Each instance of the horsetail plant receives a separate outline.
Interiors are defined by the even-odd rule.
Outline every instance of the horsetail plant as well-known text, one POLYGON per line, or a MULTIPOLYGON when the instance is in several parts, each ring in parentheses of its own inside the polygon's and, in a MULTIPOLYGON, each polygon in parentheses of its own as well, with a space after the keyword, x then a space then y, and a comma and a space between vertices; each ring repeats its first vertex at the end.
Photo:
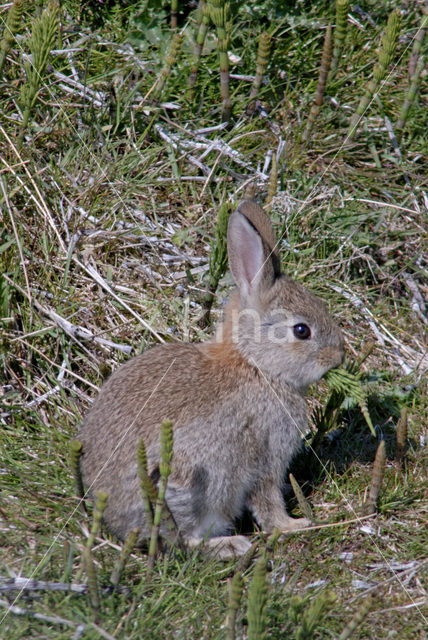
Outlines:
POLYGON ((171 27, 172 31, 177 29, 178 9, 178 0, 171 0, 171 27))
POLYGON ((414 38, 412 50, 411 55, 409 61, 409 76, 413 79, 418 63, 420 60, 421 50, 424 43, 425 38, 428 25, 428 6, 426 6, 424 15, 422 17, 420 25, 418 30, 414 38))
POLYGON ((264 208, 266 212, 270 212, 272 201, 277 192, 278 184, 278 174, 277 157, 275 152, 273 152, 271 160, 271 169, 269 177, 268 185, 267 190, 267 195, 264 208))
POLYGON ((127 561, 130 555, 133 551, 138 540, 140 529, 137 527, 131 530, 126 537, 123 547, 113 569, 110 580, 115 590, 119 586, 120 579, 127 561))
POLYGON ((267 632, 266 610, 268 595, 267 570, 267 559, 265 553, 262 553, 256 563, 253 576, 248 589, 247 617, 248 623, 248 633, 247 631, 248 640, 265 640, 267 632))
POLYGON ((194 60, 189 77, 188 81, 187 100, 192 101, 194 97, 194 90, 200 63, 200 59, 210 21, 210 8, 207 1, 202 1, 201 6, 199 11, 200 19, 198 26, 194 51, 194 60))
POLYGON ((290 482, 297 500, 300 508, 302 512, 309 520, 314 521, 313 513, 311 508, 303 493, 303 492, 292 473, 290 473, 289 476, 290 482))
POLYGON ((209 6, 209 13, 211 21, 215 25, 217 33, 220 71, 220 87, 222 102, 222 111, 221 118, 224 123, 230 119, 232 109, 230 96, 229 83, 229 60, 228 56, 230 7, 230 3, 223 0, 208 0, 209 6))
POLYGON ((408 420, 407 409, 408 408, 404 407, 401 412, 400 417, 397 424, 396 431, 396 444, 394 457, 395 461, 398 465, 402 465, 404 458, 406 448, 408 433, 408 420))
POLYGON ((83 565, 80 566, 76 576, 76 581, 80 580, 84 568, 86 571, 89 579, 88 566, 90 572, 93 565, 91 555, 91 551, 95 541, 95 539, 100 530, 102 518, 108 502, 108 493, 101 491, 97 491, 95 497, 95 505, 91 528, 83 553, 83 565))
POLYGON ((373 76, 366 88, 365 94, 362 97, 356 110, 351 119, 345 142, 352 140, 355 136, 358 125, 375 94, 378 90, 386 75, 394 56, 400 30, 401 18, 401 14, 399 10, 393 10, 389 16, 387 26, 383 37, 379 54, 378 61, 374 67, 373 72, 373 76))
MULTIPOLYGON (((147 527, 150 532, 153 526, 153 516, 154 506, 157 500, 158 495, 158 491, 151 478, 148 472, 147 461, 147 456, 144 442, 142 438, 138 444, 137 457, 138 473, 147 527)), ((169 510, 167 504, 164 504, 164 511, 163 515, 166 523, 168 535, 168 539, 172 541, 177 545, 181 545, 181 539, 172 515, 169 510)))
POLYGON ((331 370, 326 374, 325 379, 330 391, 328 399, 323 409, 317 409, 313 411, 312 418, 316 431, 311 443, 312 448, 317 448, 326 433, 336 426, 340 407, 348 395, 358 405, 373 436, 376 435, 367 406, 367 391, 361 382, 360 377, 362 375, 355 372, 356 368, 355 364, 348 363, 345 368, 331 370))
POLYGON ((183 40, 183 33, 175 33, 172 38, 169 50, 155 87, 154 92, 156 97, 155 101, 157 102, 166 82, 170 75, 173 67, 177 62, 180 52, 183 40))
POLYGON ((330 68, 330 78, 331 80, 338 66, 343 49, 347 31, 347 17, 349 4, 349 0, 336 0, 336 11, 334 35, 334 41, 333 50, 330 68))
POLYGON ((49 54, 55 43, 59 29, 59 6, 57 0, 52 0, 43 12, 40 17, 36 18, 33 25, 32 35, 29 41, 29 47, 31 54, 31 59, 25 63, 25 68, 27 81, 23 86, 21 90, 21 101, 23 108, 23 116, 20 133, 17 142, 18 150, 22 147, 23 140, 28 124, 31 112, 36 101, 41 87, 48 62, 49 54))
POLYGON ((8 12, 0 45, 0 77, 1 77, 7 56, 15 41, 15 36, 19 31, 22 26, 23 0, 15 0, 10 7, 8 12))
POLYGON ((159 466, 160 477, 158 491, 153 518, 153 523, 149 545, 148 558, 148 575, 153 568, 158 545, 159 534, 161 519, 165 505, 165 497, 168 479, 172 471, 171 465, 173 454, 173 423, 169 420, 164 420, 161 425, 161 458, 159 466))
POLYGON ((366 516, 376 512, 377 503, 380 493, 383 480, 386 462, 386 452, 385 441, 382 439, 377 449, 373 466, 371 483, 368 496, 363 506, 363 512, 366 516))
POLYGON ((227 270, 227 230, 228 222, 232 207, 230 203, 223 203, 219 208, 217 222, 215 229, 215 238, 210 253, 208 283, 208 290, 203 301, 204 312, 198 324, 203 328, 209 325, 210 319, 210 314, 216 291, 220 280, 227 270))
POLYGON ((247 115, 252 116, 256 109, 256 100, 266 71, 270 56, 271 48, 271 35, 264 31, 259 37, 257 57, 256 68, 256 72, 250 94, 249 98, 250 102, 247 108, 247 115))
POLYGON ((147 455, 144 440, 140 439, 137 451, 137 465, 140 484, 146 521, 148 529, 151 530, 153 523, 153 505, 156 501, 157 497, 157 490, 148 472, 147 463, 147 455))
POLYGON ((327 589, 318 594, 312 601, 309 606, 303 608, 303 611, 300 623, 295 636, 296 640, 312 640, 315 632, 320 622, 325 615, 331 608, 337 600, 337 595, 334 591, 327 589))
POLYGON ((76 494, 79 499, 79 509, 84 513, 86 513, 86 509, 84 499, 85 493, 82 478, 80 466, 80 460, 82 453, 82 444, 78 439, 73 439, 70 444, 70 463, 75 485, 76 490, 76 494))
POLYGON ((326 375, 327 383, 331 388, 336 390, 343 395, 343 399, 347 394, 358 404, 368 426, 374 438, 376 435, 370 415, 367 406, 367 391, 361 382, 360 377, 361 374, 355 374, 352 364, 345 368, 332 370, 326 375))
POLYGON ((95 506, 93 514, 93 519, 91 528, 90 533, 87 540, 86 547, 89 550, 91 550, 94 544, 96 536, 97 536, 100 530, 103 514, 107 506, 108 500, 108 493, 104 491, 97 491, 96 494, 95 506))
POLYGON ((96 570, 91 553, 91 549, 85 547, 83 554, 84 565, 88 583, 88 591, 90 603, 93 609, 97 612, 100 610, 100 601, 98 583, 97 574, 96 570))
POLYGON ((331 53, 332 31, 331 25, 328 25, 324 40, 321 61, 315 99, 310 111, 308 118, 307 125, 302 138, 305 142, 307 141, 316 119, 318 117, 324 98, 325 89, 331 61, 331 53))
POLYGON ((369 612, 373 605, 374 598, 373 594, 369 594, 354 614, 349 622, 342 631, 340 635, 336 640, 347 640, 351 637, 354 632, 361 624, 369 612))
POLYGON ((246 553, 239 558, 235 566, 235 571, 242 574, 248 569, 252 562, 254 557, 258 550, 260 545, 258 540, 255 540, 250 547, 246 553))
POLYGON ((411 109, 417 97, 421 79, 421 75, 425 66, 424 58, 421 54, 418 59, 415 70, 411 78, 411 83, 404 100, 396 126, 397 130, 403 129, 407 121, 411 109))
POLYGON ((243 582, 241 571, 235 571, 233 577, 228 580, 228 605, 225 623, 226 633, 226 640, 235 640, 236 636, 236 618, 240 605, 242 597, 244 583, 243 582))

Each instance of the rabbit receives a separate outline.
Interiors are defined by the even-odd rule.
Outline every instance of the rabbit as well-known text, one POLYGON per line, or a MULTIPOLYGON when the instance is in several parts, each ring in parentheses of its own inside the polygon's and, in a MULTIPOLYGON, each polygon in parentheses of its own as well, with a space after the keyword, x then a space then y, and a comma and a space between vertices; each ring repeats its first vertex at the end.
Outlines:
POLYGON ((160 425, 163 419, 172 419, 174 427, 174 454, 166 494, 166 502, 186 546, 192 548, 198 546, 224 560, 245 554, 252 544, 247 536, 233 535, 234 523, 248 509, 258 525, 267 533, 276 528, 285 532, 310 525, 307 519, 293 519, 286 511, 281 490, 286 472, 307 428, 307 409, 304 393, 307 387, 321 378, 329 369, 340 365, 344 357, 343 335, 321 300, 281 272, 275 237, 269 218, 253 200, 242 202, 229 218, 227 240, 229 263, 237 288, 225 309, 224 320, 211 341, 200 343, 172 343, 153 347, 122 365, 104 384, 92 408, 84 419, 78 437, 82 444, 81 470, 84 482, 90 494, 102 489, 110 494, 103 518, 109 530, 122 541, 134 526, 140 528, 140 546, 148 536, 137 470, 137 448, 141 437, 146 445, 149 472, 155 484, 159 478, 160 446, 160 425))

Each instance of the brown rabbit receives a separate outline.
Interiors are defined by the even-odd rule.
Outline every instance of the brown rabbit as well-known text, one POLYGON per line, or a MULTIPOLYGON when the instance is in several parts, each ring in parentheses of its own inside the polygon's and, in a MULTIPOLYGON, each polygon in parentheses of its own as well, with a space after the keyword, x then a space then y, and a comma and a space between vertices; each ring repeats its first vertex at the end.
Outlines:
POLYGON ((81 464, 84 481, 90 493, 102 489, 110 494, 104 518, 109 529, 122 540, 134 526, 141 529, 140 543, 148 535, 138 478, 136 452, 141 437, 147 450, 149 472, 156 483, 159 476, 160 426, 162 419, 172 419, 174 426, 173 470, 168 483, 166 501, 185 543, 190 547, 201 544, 223 559, 241 555, 251 546, 246 536, 231 535, 236 519, 248 508, 264 531, 280 530, 289 531, 310 524, 306 519, 293 519, 286 512, 281 491, 285 475, 292 458, 299 449, 307 424, 307 409, 304 394, 305 389, 343 361, 344 351, 342 334, 321 301, 299 284, 280 273, 274 235, 269 219, 260 207, 252 201, 244 201, 230 217, 228 231, 228 251, 230 267, 238 288, 226 308, 224 321, 212 342, 196 344, 172 344, 157 346, 121 366, 104 384, 94 405, 84 420, 78 437, 84 446, 81 464))

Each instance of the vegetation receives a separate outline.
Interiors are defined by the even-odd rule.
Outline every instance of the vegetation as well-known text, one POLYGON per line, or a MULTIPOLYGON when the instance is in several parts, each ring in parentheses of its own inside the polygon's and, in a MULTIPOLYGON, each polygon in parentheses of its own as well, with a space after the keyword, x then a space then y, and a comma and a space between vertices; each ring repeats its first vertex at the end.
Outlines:
MULTIPOLYGON (((427 620, 427 400, 426 223, 427 217, 426 4, 418 1, 351 4, 344 2, 206 1, 200 9, 158 0, 30 2, 15 0, 0 7, 0 637, 15 640, 26 638, 171 638, 401 638, 423 638, 427 620), (138 453, 142 489, 156 521, 151 555, 135 549, 136 529, 122 546, 100 526, 107 495, 83 509, 76 473, 80 447, 75 439, 79 422, 106 376, 128 358, 162 341, 207 339, 232 284, 226 270, 224 237, 227 215, 246 193, 266 204, 281 242, 283 270, 327 300, 347 339, 348 363, 310 391, 311 429, 291 473, 297 499, 287 483, 284 494, 292 515, 313 514, 314 527, 290 535, 265 538, 248 519, 236 525, 255 539, 251 551, 238 561, 223 563, 172 544, 156 545, 163 500, 144 474, 144 442, 138 453), (321 58, 329 23, 333 28, 321 58)), ((164 489, 171 462, 166 446, 164 489)))

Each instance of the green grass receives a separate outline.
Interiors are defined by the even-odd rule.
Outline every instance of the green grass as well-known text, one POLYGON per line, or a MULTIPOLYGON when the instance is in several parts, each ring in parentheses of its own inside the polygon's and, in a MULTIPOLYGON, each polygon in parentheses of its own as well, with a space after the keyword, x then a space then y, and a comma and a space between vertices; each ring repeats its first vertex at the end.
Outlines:
MULTIPOLYGON (((427 627, 427 503, 426 272, 427 170, 426 119, 426 74, 399 141, 399 153, 393 148, 386 124, 396 125, 410 83, 408 64, 423 8, 415 2, 404 5, 399 43, 384 84, 362 118, 354 142, 344 145, 349 122, 370 79, 389 12, 402 5, 395 0, 365 6, 370 18, 352 10, 343 54, 307 146, 301 142, 315 91, 325 29, 336 13, 328 3, 232 3, 230 52, 241 58, 231 68, 232 74, 254 75, 259 34, 267 29, 273 38, 272 54, 259 100, 266 113, 248 119, 245 112, 252 82, 231 79, 233 117, 228 127, 197 135, 195 131, 221 124, 221 101, 214 29, 209 31, 192 105, 185 98, 196 12, 180 17, 186 27, 182 50, 156 106, 146 97, 158 78, 171 38, 167 8, 158 2, 88 5, 82 18, 78 1, 61 2, 61 36, 50 56, 19 152, 17 148, 23 113, 21 91, 26 81, 24 62, 37 8, 26 2, 22 27, 4 65, 0 94, 0 576, 87 585, 79 568, 92 517, 77 510, 68 450, 80 420, 106 376, 129 357, 125 351, 99 342, 101 338, 138 353, 162 340, 202 340, 211 333, 198 325, 209 278, 207 270, 219 205, 239 202, 250 182, 263 203, 268 181, 260 175, 268 152, 276 152, 281 141, 286 144, 278 164, 278 188, 270 215, 281 238, 283 270, 327 300, 345 335, 350 360, 358 359, 372 342, 373 348, 360 369, 377 438, 373 438, 356 403, 349 396, 337 410, 335 426, 313 453, 308 446, 292 468, 319 521, 330 526, 290 536, 268 548, 268 596, 264 620, 268 638, 337 638, 355 613, 366 603, 370 610, 352 633, 352 638, 423 638, 427 627), (376 516, 361 521, 361 507, 370 484, 372 463, 380 437, 387 441, 387 466, 376 516), (409 413, 408 451, 403 469, 394 464, 395 428, 403 406, 409 413), (95 341, 65 332, 51 312, 92 333, 95 341), (322 612, 315 609, 331 591, 337 596, 322 612), (208 153, 195 143, 215 143, 208 153), (306 631, 310 615, 314 616, 314 631, 306 631)), ((121 546, 103 530, 93 550, 102 607, 95 612, 88 594, 44 589, 5 590, 0 581, 0 637, 10 640, 26 638, 225 638, 229 578, 240 568, 237 562, 222 563, 198 554, 170 549, 157 560, 150 584, 146 583, 147 555, 133 552, 115 594, 110 588, 110 577, 121 546)), ((251 637, 246 603, 255 565, 254 560, 243 569, 244 595, 237 616, 237 638, 251 637)), ((310 409, 323 412, 329 387, 323 382, 309 394, 310 409)), ((232 286, 228 274, 220 282, 212 312, 215 321, 232 286)), ((290 490, 285 497, 294 516, 300 512, 290 490)), ((268 543, 259 535, 259 554, 268 543)))

